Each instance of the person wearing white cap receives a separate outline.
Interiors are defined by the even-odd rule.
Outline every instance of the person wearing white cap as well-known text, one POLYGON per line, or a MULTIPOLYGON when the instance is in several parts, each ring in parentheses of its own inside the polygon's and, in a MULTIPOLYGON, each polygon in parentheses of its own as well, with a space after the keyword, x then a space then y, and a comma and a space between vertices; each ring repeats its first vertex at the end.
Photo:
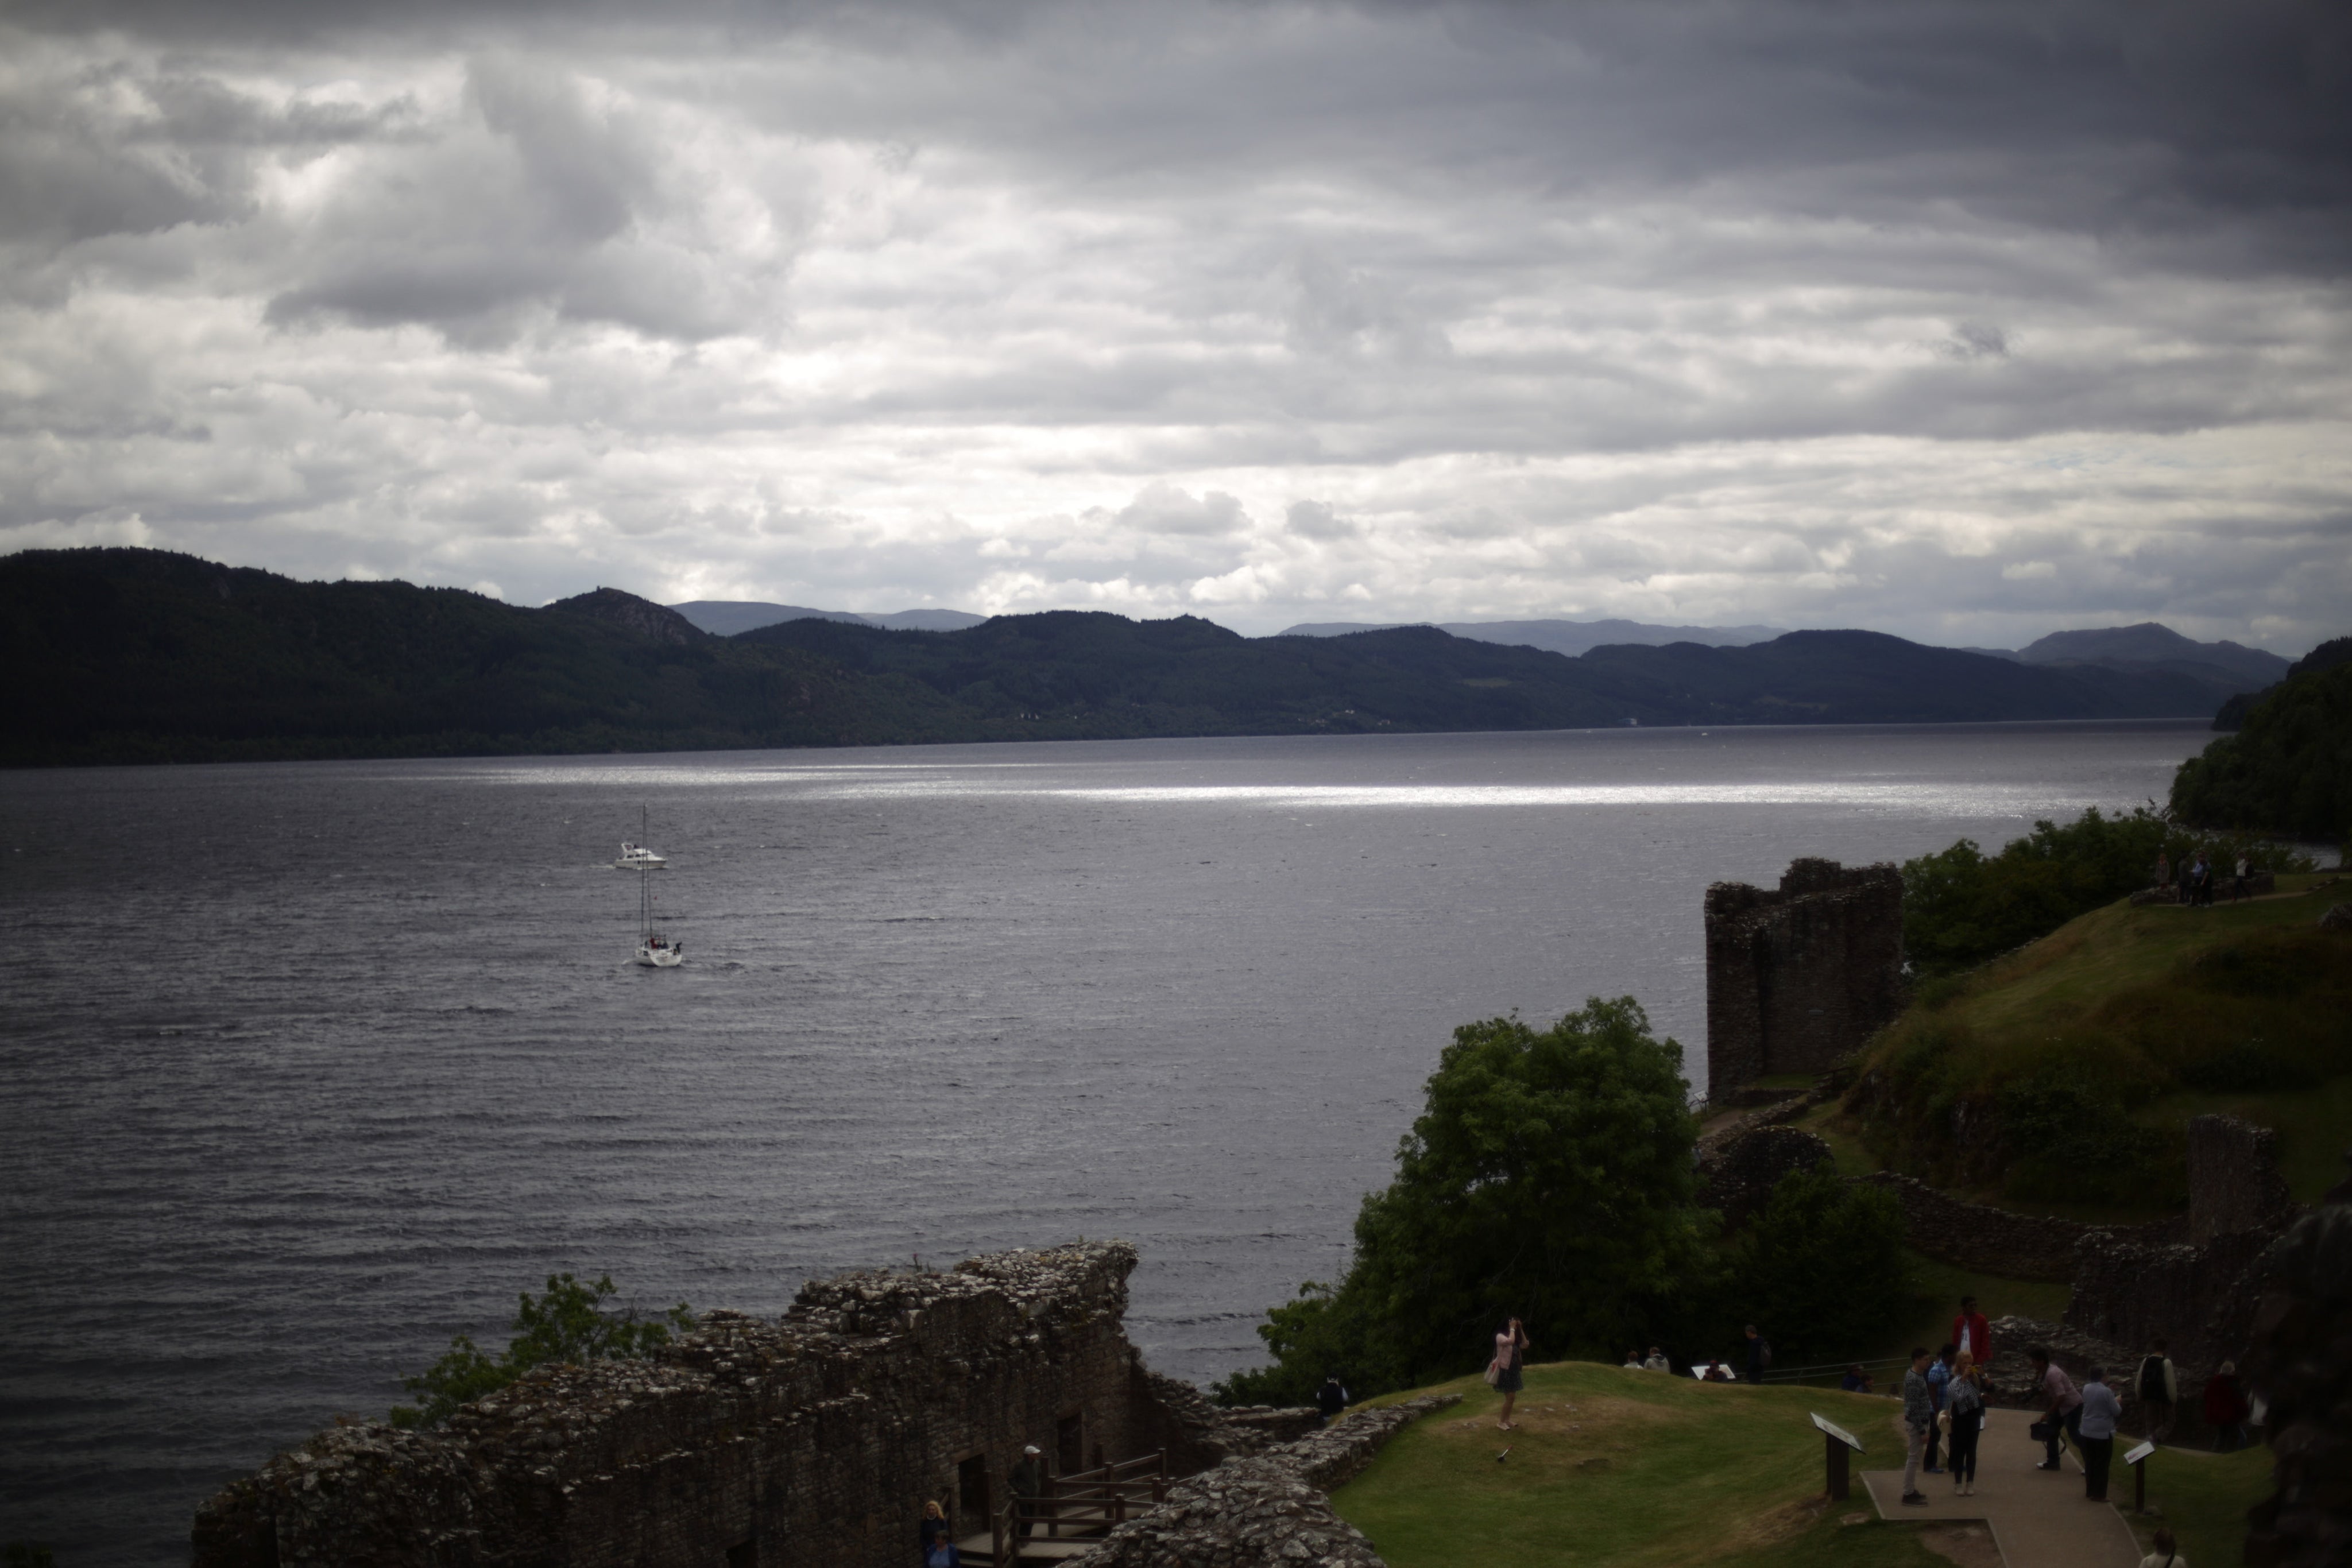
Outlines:
POLYGON ((1023 1504, 1032 1504, 1044 1495, 1045 1480, 1041 1449, 1034 1445, 1024 1447, 1021 1458, 1013 1468, 1011 1474, 1011 1489, 1015 1504, 1019 1537, 1027 1539, 1034 1527, 1034 1509, 1023 1504))

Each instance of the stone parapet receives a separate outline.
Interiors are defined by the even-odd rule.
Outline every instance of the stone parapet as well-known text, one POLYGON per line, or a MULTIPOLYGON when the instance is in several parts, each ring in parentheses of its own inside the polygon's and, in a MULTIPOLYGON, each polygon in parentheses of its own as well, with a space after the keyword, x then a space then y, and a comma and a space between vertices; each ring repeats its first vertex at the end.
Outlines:
POLYGON ((327 1431, 236 1482, 199 1509, 193 1537, 195 1568, 482 1568, 490 1563, 595 1568, 699 1568, 814 1563, 847 1568, 899 1568, 913 1553, 914 1524, 926 1500, 962 1506, 959 1529, 985 1529, 973 1512, 1002 1499, 1022 1445, 1038 1445, 1056 1471, 1150 1450, 1179 1424, 1154 1399, 1122 1327, 1134 1249, 1116 1241, 974 1258, 946 1272, 861 1272, 811 1283, 779 1322, 715 1312, 682 1340, 647 1359, 541 1369, 457 1414, 440 1431, 404 1432, 370 1422, 327 1431))
POLYGON ((1721 1211, 1726 1226, 1736 1229, 1765 1207, 1780 1179, 1796 1171, 1832 1167, 1835 1159, 1829 1145, 1817 1135, 1787 1126, 1764 1126, 1752 1129, 1730 1141, 1702 1149, 1698 1165, 1700 1205, 1721 1211))
POLYGON ((2268 1568, 2318 1568, 2352 1562, 2352 1208, 2330 1206, 2299 1220, 2267 1251, 2257 1272, 2261 1286, 2250 1348, 2242 1369, 2244 1385, 2268 1400, 2267 1438, 2274 1456, 2275 1493, 2251 1511, 2243 1561, 2268 1568))

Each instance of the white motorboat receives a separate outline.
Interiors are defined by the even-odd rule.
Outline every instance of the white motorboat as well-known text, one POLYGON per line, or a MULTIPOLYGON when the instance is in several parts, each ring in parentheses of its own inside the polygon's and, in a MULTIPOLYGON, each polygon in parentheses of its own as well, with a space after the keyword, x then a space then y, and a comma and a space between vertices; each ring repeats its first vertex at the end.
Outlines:
POLYGON ((614 869, 648 871, 657 869, 667 869, 667 860, 649 847, 625 841, 621 844, 620 855, 611 863, 614 869))

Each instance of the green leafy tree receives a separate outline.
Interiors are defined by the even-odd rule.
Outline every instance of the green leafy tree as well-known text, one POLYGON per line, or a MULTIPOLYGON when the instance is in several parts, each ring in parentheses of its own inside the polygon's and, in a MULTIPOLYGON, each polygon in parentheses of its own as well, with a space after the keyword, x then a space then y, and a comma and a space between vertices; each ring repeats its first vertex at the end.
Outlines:
POLYGON ((1364 1201, 1355 1228, 1355 1261, 1338 1287, 1309 1285, 1259 1328, 1276 1365, 1219 1385, 1226 1401, 1298 1396, 1336 1370, 1360 1394, 1454 1375, 1483 1364, 1502 1319, 1520 1315, 1549 1355, 1621 1345, 1651 1332, 1707 1267, 1708 1218, 1694 1206, 1694 1134, 1678 1043, 1655 1040, 1637 1001, 1598 999, 1542 1030, 1511 1017, 1462 1026, 1425 1086, 1425 1109, 1399 1147, 1396 1179, 1364 1201))
POLYGON ((422 1403, 394 1407, 391 1417, 397 1426, 437 1425, 461 1406, 503 1387, 531 1368, 544 1364, 581 1364, 597 1359, 625 1359, 646 1355, 669 1342, 671 1329, 690 1330, 695 1321, 683 1301, 657 1317, 641 1320, 635 1310, 609 1312, 604 1304, 617 1292, 608 1274, 585 1286, 566 1273, 548 1276, 544 1295, 520 1292, 518 1313, 509 1326, 514 1337, 496 1359, 485 1354, 467 1334, 453 1336, 450 1350, 420 1375, 403 1378, 404 1386, 422 1403))
POLYGON ((1735 1324, 1754 1321, 1774 1343, 1777 1362, 1783 1366, 1852 1354, 1870 1345, 1900 1322, 1913 1291, 1899 1203, 1889 1190, 1867 1184, 1848 1182, 1825 1168, 1790 1173, 1776 1185, 1768 1204, 1732 1246, 1728 1301, 1735 1324))
POLYGON ((2308 870, 2310 861, 2245 835, 2195 834, 2147 807, 2110 817, 2094 807, 2070 824, 2038 820, 2032 832, 1989 856, 1969 839, 1903 864, 1905 949, 1916 971, 1929 977, 1967 969, 2046 935, 2082 915, 2152 884, 2159 852, 2181 868, 2200 850, 2226 867, 2242 849, 2272 870, 2308 870))
POLYGON ((2179 768, 2169 795, 2173 810, 2185 820, 2214 826, 2296 833, 2317 839, 2352 833, 2352 653, 2329 643, 2338 662, 2318 665, 2319 653, 2299 664, 2288 679, 2252 704, 2240 733, 2216 740, 2179 768))

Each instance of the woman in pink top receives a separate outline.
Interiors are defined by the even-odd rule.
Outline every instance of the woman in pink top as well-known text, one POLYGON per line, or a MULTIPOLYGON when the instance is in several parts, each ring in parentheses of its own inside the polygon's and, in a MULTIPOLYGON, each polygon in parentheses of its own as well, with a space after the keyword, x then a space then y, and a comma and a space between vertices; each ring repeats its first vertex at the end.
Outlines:
POLYGON ((1493 1386, 1505 1396, 1498 1424, 1501 1429, 1509 1430, 1517 1394, 1524 1387, 1523 1372, 1524 1353, 1530 1343, 1518 1317, 1509 1319, 1506 1328, 1495 1336, 1496 1351, 1493 1364, 1496 1373, 1493 1386))

